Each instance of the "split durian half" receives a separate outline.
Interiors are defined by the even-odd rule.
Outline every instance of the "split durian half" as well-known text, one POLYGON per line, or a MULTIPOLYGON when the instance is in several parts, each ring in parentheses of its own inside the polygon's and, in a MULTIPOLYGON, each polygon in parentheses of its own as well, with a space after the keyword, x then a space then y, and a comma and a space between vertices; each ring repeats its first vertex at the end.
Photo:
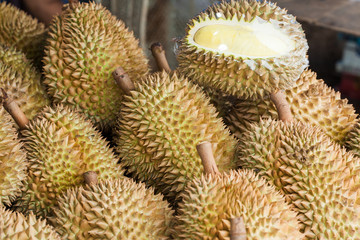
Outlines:
POLYGON ((153 189, 147 189, 143 183, 135 183, 132 179, 124 179, 101 181, 97 184, 76 187, 68 190, 63 196, 58 199, 58 205, 54 210, 54 216, 51 220, 57 231, 63 240, 100 239, 138 239, 147 240, 168 239, 172 230, 170 225, 172 218, 173 211, 160 194, 155 195, 153 189))
POLYGON ((44 239, 53 240, 60 240, 60 236, 56 233, 52 226, 48 225, 45 220, 39 220, 32 214, 26 217, 19 213, 10 211, 5 209, 4 207, 0 206, 0 239, 9 240, 24 240, 28 239, 33 240, 46 240, 44 239))
MULTIPOLYGON (((349 104, 347 99, 342 99, 340 93, 335 91, 324 83, 324 81, 316 78, 316 73, 310 70, 305 70, 296 82, 296 86, 284 91, 286 99, 290 106, 291 111, 295 119, 302 122, 308 123, 321 129, 334 140, 340 143, 344 142, 345 138, 358 121, 357 115, 353 106, 349 104)), ((255 100, 239 100, 224 118, 224 120, 236 137, 240 137, 241 133, 245 131, 251 123, 259 122, 261 118, 264 119, 277 119, 278 115, 275 106, 270 99, 259 99, 255 100)))
POLYGON ((278 7, 273 3, 250 0, 228 1, 223 1, 219 4, 213 5, 190 21, 186 34, 178 50, 178 60, 179 64, 178 71, 202 86, 216 89, 226 94, 245 99, 255 99, 262 98, 280 89, 287 89, 293 86, 300 75, 308 64, 306 53, 308 48, 304 33, 300 25, 292 15, 287 14, 285 10, 278 7))
POLYGON ((146 74, 148 70, 147 60, 142 50, 139 46, 138 41, 126 27, 122 21, 118 20, 103 6, 93 3, 83 3, 81 4, 74 4, 74 8, 68 7, 52 22, 49 32, 48 44, 45 49, 44 66, 45 82, 48 88, 49 95, 53 97, 54 103, 58 103, 78 109, 88 117, 100 129, 109 129, 115 125, 117 114, 120 110, 120 103, 123 98, 123 93, 113 80, 112 73, 119 64, 130 76, 135 81, 146 74))

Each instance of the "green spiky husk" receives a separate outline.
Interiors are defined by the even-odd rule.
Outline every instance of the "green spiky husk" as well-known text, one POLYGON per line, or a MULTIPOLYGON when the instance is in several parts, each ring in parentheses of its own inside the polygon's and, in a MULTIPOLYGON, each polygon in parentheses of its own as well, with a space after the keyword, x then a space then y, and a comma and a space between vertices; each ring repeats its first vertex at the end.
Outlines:
POLYGON ((45 82, 48 87, 48 94, 54 98, 54 102, 78 108, 82 112, 96 125, 102 129, 107 129, 114 126, 116 120, 116 116, 120 109, 120 103, 123 98, 123 93, 112 78, 112 73, 119 65, 125 70, 133 81, 135 81, 146 74, 148 70, 147 60, 132 32, 128 31, 123 22, 112 16, 110 12, 100 5, 92 3, 77 4, 73 9, 69 7, 59 16, 55 18, 50 28, 48 44, 45 50, 44 65, 45 82))
POLYGON ((307 66, 308 62, 306 54, 308 47, 303 30, 292 15, 287 14, 285 10, 281 9, 274 4, 249 0, 244 0, 236 1, 232 0, 229 2, 224 2, 212 6, 195 18, 191 20, 188 26, 187 32, 198 23, 211 19, 217 19, 217 15, 221 15, 221 19, 244 19, 248 22, 252 21, 256 16, 266 21, 277 21, 281 22, 280 27, 282 31, 291 37, 296 43, 295 49, 283 56, 266 58, 252 58, 229 56, 215 52, 211 52, 189 43, 188 39, 194 36, 187 34, 180 45, 177 56, 179 64, 178 71, 191 79, 200 85, 218 90, 225 94, 234 96, 245 99, 255 99, 262 98, 279 89, 287 89, 293 86, 300 75, 307 66))
POLYGON ((164 72, 151 75, 136 85, 136 90, 131 92, 130 96, 125 97, 117 126, 116 148, 124 164, 133 176, 149 185, 154 187, 168 198, 170 202, 179 200, 177 196, 183 189, 187 181, 196 177, 200 177, 203 171, 201 160, 196 150, 196 144, 205 141, 213 142, 213 151, 217 165, 221 172, 235 167, 233 160, 235 151, 236 141, 223 124, 221 119, 217 117, 216 109, 209 103, 209 99, 195 86, 188 82, 187 78, 179 77, 175 74, 169 75, 164 72))
POLYGON ((31 210, 35 215, 45 217, 49 212, 50 208, 56 205, 57 199, 62 192, 69 188, 83 183, 83 179, 82 174, 88 171, 95 171, 100 179, 118 178, 123 176, 123 171, 120 165, 117 164, 118 159, 101 135, 93 126, 90 121, 86 120, 81 114, 69 108, 60 105, 53 108, 47 107, 27 125, 29 127, 21 132, 23 137, 24 147, 27 152, 27 157, 29 164, 28 182, 23 192, 21 197, 16 204, 16 209, 25 213, 31 210))
POLYGON ((70 189, 60 198, 58 207, 54 209, 54 217, 52 221, 57 231, 64 240, 99 239, 141 239, 146 240, 169 239, 171 228, 170 224, 173 212, 166 201, 164 201, 162 195, 155 195, 153 189, 145 188, 145 184, 137 183, 130 179, 118 179, 120 180, 103 181, 95 185, 74 188, 70 189))
POLYGON ((356 156, 360 158, 360 123, 358 123, 354 125, 352 130, 350 131, 346 137, 345 142, 345 146, 356 156))

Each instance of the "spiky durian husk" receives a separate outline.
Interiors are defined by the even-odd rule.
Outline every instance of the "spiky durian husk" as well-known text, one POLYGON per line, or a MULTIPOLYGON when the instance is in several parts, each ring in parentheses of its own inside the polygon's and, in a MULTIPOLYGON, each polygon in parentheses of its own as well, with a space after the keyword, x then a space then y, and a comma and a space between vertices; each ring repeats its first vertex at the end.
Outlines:
POLYGON ((16 204, 17 209, 23 212, 32 211, 38 216, 46 216, 50 208, 55 205, 59 194, 70 187, 78 185, 83 182, 82 174, 88 171, 96 171, 99 179, 105 179, 123 177, 123 171, 121 166, 117 164, 118 160, 107 143, 93 126, 90 121, 86 120, 83 116, 67 107, 59 105, 55 108, 47 107, 28 124, 28 128, 22 131, 24 145, 29 163, 28 183, 26 185, 21 197, 16 204))
POLYGON ((245 170, 239 170, 215 176, 211 175, 207 175, 189 182, 182 195, 183 200, 179 205, 179 213, 175 218, 175 230, 174 239, 230 239, 230 219, 234 217, 242 217, 246 228, 246 239, 302 239, 303 235, 300 232, 300 226, 297 219, 296 214, 286 202, 284 197, 263 179, 258 177, 253 171, 245 170))
POLYGON ((194 37, 187 33, 179 48, 177 57, 179 64, 178 71, 185 75, 200 85, 216 89, 221 91, 226 94, 246 99, 256 99, 261 98, 278 89, 287 89, 293 86, 296 80, 307 66, 308 62, 306 55, 308 47, 306 39, 300 24, 296 22, 295 18, 291 15, 287 14, 285 10, 278 7, 274 4, 252 0, 244 0, 236 1, 232 0, 229 2, 225 2, 212 6, 195 18, 191 20, 188 26, 187 32, 199 23, 209 20, 214 20, 219 18, 229 20, 236 18, 239 20, 243 19, 247 22, 253 21, 257 16, 266 21, 276 21, 280 22, 280 27, 283 32, 290 36, 296 43, 296 47, 286 55, 280 57, 260 58, 245 58, 230 56, 226 56, 220 53, 207 51, 190 43, 188 39, 194 37))
POLYGON ((22 145, 18 139, 16 130, 13 126, 13 121, 2 107, 0 110, 0 204, 10 205, 15 198, 20 195, 23 185, 27 175, 26 169, 27 169, 26 155, 25 151, 21 150, 22 145))
MULTIPOLYGON (((296 82, 296 86, 285 91, 286 98, 294 118, 302 122, 308 123, 312 125, 320 128, 335 141, 342 143, 345 137, 358 121, 357 115, 353 106, 349 104, 347 99, 341 99, 340 92, 335 91, 324 83, 324 81, 316 78, 316 73, 309 70, 305 70, 296 82)), ((245 100, 239 101, 225 118, 225 120, 231 131, 238 137, 253 122, 259 122, 261 118, 267 118, 278 119, 276 108, 270 99, 258 100, 253 101, 245 100)))
POLYGON ((299 215, 302 226, 302 230, 306 235, 307 239, 355 239, 360 238, 360 219, 357 215, 360 210, 356 202, 359 198, 360 168, 360 159, 356 158, 339 145, 335 143, 319 129, 299 122, 285 123, 272 120, 266 120, 252 125, 240 138, 238 155, 239 165, 248 169, 253 169, 266 178, 286 195, 288 202, 292 204, 299 215))
POLYGON ((205 141, 213 142, 213 151, 215 159, 221 172, 235 167, 233 160, 236 142, 217 115, 215 108, 209 104, 209 99, 195 86, 188 82, 187 78, 179 77, 175 74, 169 75, 164 72, 151 75, 136 85, 136 91, 132 91, 130 96, 125 97, 117 126, 116 148, 124 164, 136 178, 154 187, 168 198, 172 202, 183 189, 187 181, 196 177, 200 177, 203 171, 201 161, 196 149, 196 144, 205 141))
POLYGON ((45 90, 41 84, 41 76, 33 66, 26 58, 24 54, 11 47, 4 47, 0 45, 0 85, 6 92, 10 96, 14 99, 28 118, 32 119, 40 110, 42 108, 49 103, 45 90))
POLYGON ((94 184, 89 186, 72 188, 65 193, 59 200, 59 206, 54 209, 54 217, 52 221, 57 231, 64 240, 80 239, 141 239, 145 240, 150 239, 168 239, 171 231, 171 222, 173 212, 161 194, 155 195, 153 189, 147 189, 143 183, 136 183, 130 179, 118 179, 120 180, 102 181, 98 184, 94 184))
POLYGON ((42 240, 46 239, 53 240, 60 240, 60 237, 51 226, 47 224, 45 220, 39 220, 32 214, 26 217, 20 213, 7 210, 4 207, 0 206, 0 239, 13 240, 23 240, 27 239, 36 240, 42 240))
POLYGON ((346 137, 345 142, 345 146, 356 156, 360 158, 360 123, 358 123, 354 125, 352 130, 350 131, 346 137))
POLYGON ((35 65, 39 65, 41 60, 46 36, 46 30, 44 24, 38 22, 38 20, 33 18, 22 10, 20 10, 12 5, 5 2, 0 3, 0 43, 9 46, 14 47, 19 50, 25 53, 28 58, 34 61, 35 65))
POLYGON ((60 16, 56 17, 50 28, 48 44, 45 50, 44 64, 45 82, 48 86, 48 93, 54 98, 54 102, 78 108, 98 126, 102 129, 112 127, 116 121, 116 116, 120 109, 120 103, 123 97, 123 93, 113 79, 112 72, 120 65, 127 73, 134 82, 148 72, 147 60, 132 32, 129 32, 122 21, 118 20, 106 9, 100 5, 92 3, 84 3, 72 9, 68 7, 60 16))

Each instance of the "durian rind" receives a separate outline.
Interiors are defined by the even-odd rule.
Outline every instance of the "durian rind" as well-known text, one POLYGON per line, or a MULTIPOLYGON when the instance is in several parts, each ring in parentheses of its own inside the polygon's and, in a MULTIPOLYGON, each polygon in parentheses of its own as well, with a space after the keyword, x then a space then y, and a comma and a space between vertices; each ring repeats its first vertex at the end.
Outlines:
POLYGON ((286 202, 284 198, 274 187, 269 185, 263 178, 259 178, 254 171, 249 170, 245 170, 233 171, 215 176, 211 175, 207 175, 191 181, 181 195, 183 200, 179 205, 179 213, 176 217, 174 239, 230 239, 230 219, 234 217, 242 217, 246 228, 246 239, 302 239, 303 235, 300 232, 300 226, 296 214, 286 202))
POLYGON ((69 108, 59 105, 54 108, 47 107, 28 124, 28 128, 21 132, 23 137, 24 147, 27 152, 27 157, 29 162, 28 181, 20 199, 16 203, 16 209, 25 213, 31 211, 38 216, 47 217, 51 207, 56 205, 57 199, 62 192, 69 188, 83 183, 83 179, 82 174, 88 171, 95 171, 98 175, 98 179, 105 179, 118 178, 123 176, 123 170, 118 163, 118 159, 101 135, 93 126, 90 121, 86 120, 81 114, 69 108))
POLYGON ((116 120, 116 116, 120 109, 120 103, 123 98, 123 92, 115 83, 112 74, 116 67, 121 66, 133 81, 135 81, 146 74, 148 70, 147 60, 132 32, 128 31, 123 22, 119 20, 101 5, 93 3, 78 4, 74 9, 67 7, 60 16, 56 17, 51 26, 49 32, 48 44, 45 49, 44 65, 45 83, 48 87, 48 94, 53 97, 54 102, 78 108, 96 125, 102 129, 113 127, 116 120))
POLYGON ((36 240, 42 240, 46 239, 53 240, 60 240, 60 236, 56 233, 52 226, 48 225, 45 220, 38 219, 32 214, 26 217, 20 213, 7 210, 4 207, 0 206, 0 239, 19 240, 27 239, 36 240))
MULTIPOLYGON (((285 91, 286 99, 290 106, 290 110, 296 120, 316 126, 320 128, 334 140, 340 143, 344 142, 345 138, 354 126, 358 122, 357 115, 353 106, 349 104, 347 99, 342 99, 340 93, 325 84, 323 80, 317 79, 316 73, 310 70, 305 70, 296 82, 296 86, 285 91)), ((244 100, 239 100, 226 117, 225 115, 225 121, 234 135, 238 137, 248 128, 251 123, 259 122, 261 118, 266 119, 270 118, 277 119, 278 115, 275 106, 270 99, 259 99, 254 101, 244 100)))
POLYGON ((358 123, 354 125, 352 130, 350 131, 346 137, 345 141, 345 145, 355 156, 360 158, 360 124, 358 121, 358 123))
POLYGON ((300 75, 308 65, 306 53, 308 48, 304 33, 300 25, 292 15, 287 14, 285 10, 278 7, 274 4, 266 2, 250 1, 244 0, 236 1, 232 0, 229 2, 223 2, 219 4, 211 6, 205 11, 201 13, 188 24, 187 34, 183 40, 179 48, 177 57, 179 64, 178 71, 197 83, 202 86, 210 87, 221 91, 225 94, 231 95, 245 99, 254 99, 263 98, 278 89, 287 89, 293 86, 300 75), (205 21, 214 21, 217 19, 225 19, 230 21, 234 19, 240 20, 243 19, 247 22, 256 21, 269 21, 295 41, 295 48, 288 53, 279 57, 259 58, 236 57, 232 55, 228 56, 220 52, 206 50, 193 44, 188 40, 194 37, 190 32, 198 25, 202 26, 205 21))
POLYGON ((132 179, 123 179, 102 181, 98 184, 89 186, 70 188, 63 196, 59 198, 59 204, 54 210, 54 217, 52 221, 57 231, 64 240, 99 239, 141 239, 145 240, 150 239, 168 239, 171 231, 171 223, 173 211, 160 194, 155 195, 153 189, 147 189, 143 183, 135 183, 132 179))
POLYGON ((135 90, 124 99, 117 126, 115 142, 117 146, 117 151, 128 170, 136 179, 143 181, 149 186, 153 186, 172 202, 183 189, 187 181, 196 177, 200 177, 203 171, 201 160, 196 149, 196 144, 205 141, 212 142, 214 157, 220 171, 225 171, 235 167, 234 161, 236 145, 236 140, 225 127, 221 119, 217 117, 216 110, 198 87, 188 82, 187 78, 163 72, 150 75, 140 83, 135 83, 135 90))
POLYGON ((22 148, 22 144, 18 139, 16 130, 13 126, 13 121, 9 115, 5 111, 3 107, 0 110, 0 205, 4 204, 9 206, 15 199, 17 197, 21 194, 21 190, 23 186, 27 176, 27 168, 26 153, 22 148))

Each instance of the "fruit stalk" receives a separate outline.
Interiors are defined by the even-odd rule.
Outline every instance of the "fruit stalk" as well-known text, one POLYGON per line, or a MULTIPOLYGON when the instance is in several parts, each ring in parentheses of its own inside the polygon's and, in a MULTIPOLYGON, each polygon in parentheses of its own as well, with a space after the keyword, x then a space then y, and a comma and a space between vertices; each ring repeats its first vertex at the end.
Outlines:
POLYGON ((135 87, 129 76, 122 67, 117 67, 113 73, 113 78, 114 76, 115 81, 119 87, 123 90, 126 95, 130 95, 130 92, 135 89, 135 87))
POLYGON ((199 143, 196 147, 199 155, 202 161, 203 166, 204 168, 204 172, 207 174, 220 174, 220 173, 217 167, 212 151, 211 143, 206 141, 205 142, 199 143))
POLYGON ((171 72, 171 69, 166 58, 165 51, 163 48, 162 44, 158 42, 151 44, 151 48, 152 54, 155 59, 157 65, 160 71, 162 71, 164 70, 169 73, 171 72))
POLYGON ((7 94, 3 88, 1 88, 2 94, 1 101, 5 109, 12 117, 21 130, 27 128, 27 124, 29 123, 29 120, 24 113, 20 108, 16 102, 10 97, 7 94))
POLYGON ((280 90, 278 90, 273 93, 270 94, 270 97, 272 101, 275 105, 278 113, 279 119, 284 122, 291 122, 293 117, 290 109, 290 106, 287 101, 286 99, 286 95, 280 90))
POLYGON ((86 185, 88 185, 97 184, 98 182, 97 173, 93 171, 88 171, 83 174, 84 181, 86 185))
POLYGON ((233 240, 246 240, 246 230, 244 222, 242 217, 236 217, 238 218, 233 218, 231 219, 230 234, 230 239, 233 240))

